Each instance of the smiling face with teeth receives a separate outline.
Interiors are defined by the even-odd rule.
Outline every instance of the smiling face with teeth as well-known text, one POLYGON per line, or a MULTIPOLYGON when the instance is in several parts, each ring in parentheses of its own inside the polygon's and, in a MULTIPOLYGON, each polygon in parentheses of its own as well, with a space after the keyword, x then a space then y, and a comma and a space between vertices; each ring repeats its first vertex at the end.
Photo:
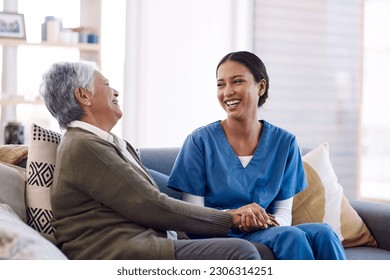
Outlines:
POLYGON ((111 88, 109 82, 101 73, 96 71, 94 85, 94 103, 96 107, 96 113, 102 115, 102 118, 109 120, 116 123, 122 116, 123 114, 118 103, 118 93, 115 89, 111 88))
POLYGON ((264 93, 265 87, 265 81, 261 80, 258 84, 255 80, 254 77, 248 68, 244 65, 235 61, 227 60, 218 67, 217 74, 217 96, 221 106, 228 113, 228 117, 237 119, 248 118, 257 118, 258 101, 260 96, 264 93))
POLYGON ((118 93, 115 89, 111 88, 108 80, 99 72, 95 70, 94 78, 93 87, 91 91, 84 89, 80 88, 81 92, 79 92, 78 96, 78 100, 81 102, 85 112, 84 121, 88 122, 108 132, 112 129, 123 114, 118 103, 118 93))

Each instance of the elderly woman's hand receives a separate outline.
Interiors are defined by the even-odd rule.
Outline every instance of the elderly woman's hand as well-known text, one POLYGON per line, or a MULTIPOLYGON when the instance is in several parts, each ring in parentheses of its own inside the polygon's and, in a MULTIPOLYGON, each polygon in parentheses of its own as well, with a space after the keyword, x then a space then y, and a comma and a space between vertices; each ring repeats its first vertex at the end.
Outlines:
POLYGON ((231 214, 240 215, 241 217, 241 222, 238 228, 244 232, 251 232, 259 230, 266 229, 272 226, 279 226, 279 224, 276 220, 274 216, 270 214, 267 214, 265 210, 259 205, 255 203, 250 204, 246 205, 239 208, 238 209, 228 210, 231 214))

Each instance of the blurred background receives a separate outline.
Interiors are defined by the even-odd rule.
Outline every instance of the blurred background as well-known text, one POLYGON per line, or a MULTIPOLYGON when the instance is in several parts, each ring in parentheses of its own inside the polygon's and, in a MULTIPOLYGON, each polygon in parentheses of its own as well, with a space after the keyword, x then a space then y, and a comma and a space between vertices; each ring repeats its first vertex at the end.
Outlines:
MULTIPOLYGON (((99 63, 103 73, 120 93, 119 99, 125 115, 114 130, 137 147, 179 147, 188 134, 198 127, 226 117, 216 98, 215 68, 218 62, 228 51, 247 50, 255 53, 265 62, 270 78, 269 100, 259 111, 259 117, 284 128, 297 135, 303 146, 313 148, 324 142, 329 142, 331 160, 347 197, 390 202, 390 146, 390 111, 387 103, 390 99, 387 81, 390 74, 390 40, 389 25, 390 0, 149 0, 98 0, 2 0, 0 10, 17 12, 24 15, 27 44, 11 48, 1 45, 2 98, 10 93, 5 91, 7 72, 12 68, 18 74, 12 78, 15 88, 11 91, 25 100, 37 100, 42 73, 55 61, 80 59, 80 50, 71 48, 49 48, 38 45, 42 38, 42 24, 48 15, 59 17, 64 28, 78 28, 84 11, 80 10, 80 1, 101 7, 100 12, 87 15, 99 21, 99 63)), ((27 142, 29 125, 34 122, 59 132, 58 124, 48 113, 42 102, 31 102, 1 103, 1 124, 16 120, 23 125, 27 142)))

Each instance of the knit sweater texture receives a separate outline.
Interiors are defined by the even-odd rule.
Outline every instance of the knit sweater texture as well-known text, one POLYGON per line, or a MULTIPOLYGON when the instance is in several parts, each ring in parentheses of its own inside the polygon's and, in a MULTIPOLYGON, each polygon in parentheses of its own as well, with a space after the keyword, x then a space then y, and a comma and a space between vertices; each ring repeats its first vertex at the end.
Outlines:
MULTIPOLYGON (((104 140, 91 132, 78 128, 69 128, 64 134, 58 149, 51 198, 51 203, 53 214, 52 224, 55 229, 55 236, 57 245, 69 259, 175 259, 175 255, 173 241, 167 238, 167 230, 184 232, 206 236, 225 236, 231 226, 232 218, 230 214, 219 210, 197 206, 171 198, 160 192, 157 185, 152 178, 143 172, 126 158, 115 145, 104 140)), ((134 158, 142 165, 135 150, 128 144, 127 149, 134 158)))

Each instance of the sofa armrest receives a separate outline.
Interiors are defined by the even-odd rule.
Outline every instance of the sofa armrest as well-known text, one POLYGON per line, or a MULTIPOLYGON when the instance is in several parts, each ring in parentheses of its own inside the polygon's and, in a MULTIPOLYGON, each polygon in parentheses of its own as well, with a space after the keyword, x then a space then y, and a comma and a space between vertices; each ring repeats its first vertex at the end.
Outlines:
POLYGON ((351 200, 350 202, 353 207, 357 212, 371 232, 378 244, 381 249, 390 250, 390 238, 389 240, 390 232, 390 204, 372 202, 356 200, 351 200))

